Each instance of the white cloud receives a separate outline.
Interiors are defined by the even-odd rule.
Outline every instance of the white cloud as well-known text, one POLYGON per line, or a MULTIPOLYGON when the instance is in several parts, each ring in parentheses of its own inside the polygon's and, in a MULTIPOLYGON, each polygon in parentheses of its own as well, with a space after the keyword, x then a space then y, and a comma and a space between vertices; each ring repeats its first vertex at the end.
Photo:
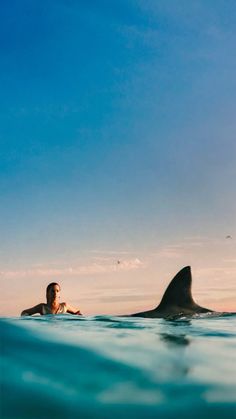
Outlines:
MULTIPOLYGON (((221 262, 228 262, 235 263, 236 259, 228 257, 227 259, 223 259, 226 252, 229 256, 229 251, 233 252, 233 245, 231 241, 227 241, 224 236, 220 237, 194 236, 196 237, 186 237, 181 240, 182 241, 171 244, 168 244, 159 249, 151 255, 153 256, 170 259, 177 259, 183 257, 187 257, 192 258, 193 254, 195 256, 202 257, 206 255, 206 253, 213 252, 213 251, 219 255, 220 255, 221 262)), ((219 256, 218 259, 219 262, 219 256)))
POLYGON ((136 253, 133 251, 115 250, 104 250, 94 249, 89 252, 91 253, 97 254, 114 255, 128 255, 136 253))
POLYGON ((53 268, 49 266, 33 267, 28 269, 22 270, 7 270, 1 272, 1 276, 6 279, 12 279, 32 277, 47 277, 70 276, 83 276, 90 275, 103 274, 122 271, 127 271, 134 270, 142 268, 144 264, 141 260, 137 258, 121 260, 117 261, 117 260, 106 258, 100 258, 99 261, 95 262, 85 265, 74 265, 62 267, 58 267, 53 268))
POLYGON ((181 257, 187 254, 193 249, 191 248, 199 248, 203 247, 205 243, 202 239, 198 238, 192 238, 186 239, 186 238, 181 242, 165 246, 156 252, 154 255, 159 257, 171 259, 176 259, 181 257))

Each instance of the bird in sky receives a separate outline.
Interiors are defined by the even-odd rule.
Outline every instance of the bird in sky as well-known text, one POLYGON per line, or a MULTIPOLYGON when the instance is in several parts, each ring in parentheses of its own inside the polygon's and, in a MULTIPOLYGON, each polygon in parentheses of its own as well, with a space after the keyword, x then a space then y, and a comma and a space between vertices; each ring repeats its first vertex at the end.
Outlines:
POLYGON ((230 235, 228 235, 224 238, 228 239, 232 239, 232 236, 230 235))

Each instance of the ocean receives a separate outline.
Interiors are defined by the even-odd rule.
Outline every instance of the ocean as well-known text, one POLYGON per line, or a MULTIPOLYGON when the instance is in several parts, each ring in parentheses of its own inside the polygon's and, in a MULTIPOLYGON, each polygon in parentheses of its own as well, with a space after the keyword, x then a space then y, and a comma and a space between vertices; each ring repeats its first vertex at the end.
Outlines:
POLYGON ((2 419, 19 418, 46 418, 114 419, 124 417, 139 419, 160 418, 202 419, 207 418, 236 418, 236 314, 220 315, 205 314, 189 318, 183 318, 172 320, 106 316, 84 317, 65 315, 0 319, 1 333, 1 385, 0 406, 2 419))

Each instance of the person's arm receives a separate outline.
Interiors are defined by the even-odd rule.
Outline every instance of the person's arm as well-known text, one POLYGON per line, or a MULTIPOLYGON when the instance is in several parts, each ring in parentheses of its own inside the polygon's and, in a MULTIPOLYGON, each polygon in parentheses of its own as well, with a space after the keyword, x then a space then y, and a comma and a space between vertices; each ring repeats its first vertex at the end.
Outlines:
POLYGON ((38 314, 36 313, 42 314, 42 308, 43 304, 41 304, 43 303, 39 304, 31 308, 26 309, 22 311, 21 316, 30 316, 34 314, 38 314))
POLYGON ((82 315, 82 313, 78 309, 73 307, 73 306, 67 304, 67 303, 65 304, 66 308, 66 312, 71 314, 78 315, 82 315))

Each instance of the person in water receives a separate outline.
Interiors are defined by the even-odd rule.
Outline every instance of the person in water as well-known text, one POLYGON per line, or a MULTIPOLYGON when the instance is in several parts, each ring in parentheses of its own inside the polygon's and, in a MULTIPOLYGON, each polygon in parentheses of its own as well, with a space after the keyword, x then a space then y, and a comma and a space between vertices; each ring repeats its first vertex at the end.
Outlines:
POLYGON ((48 285, 46 291, 46 297, 47 303, 41 303, 31 308, 22 311, 21 316, 29 316, 37 313, 41 315, 56 314, 63 314, 68 313, 76 315, 82 315, 82 313, 77 309, 67 304, 66 302, 60 303, 60 293, 61 289, 58 283, 53 282, 48 285))

